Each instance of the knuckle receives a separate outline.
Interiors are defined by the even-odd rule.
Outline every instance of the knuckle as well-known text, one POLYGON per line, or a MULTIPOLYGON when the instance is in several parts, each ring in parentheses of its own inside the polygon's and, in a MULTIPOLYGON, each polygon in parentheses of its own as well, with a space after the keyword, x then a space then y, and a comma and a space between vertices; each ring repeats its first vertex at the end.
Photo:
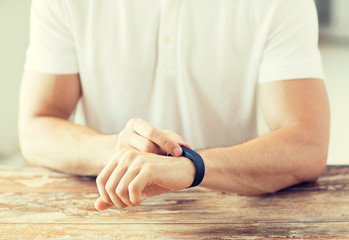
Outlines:
POLYGON ((129 192, 136 192, 137 191, 137 187, 136 184, 131 183, 128 188, 129 190, 129 192))
POLYGON ((165 139, 162 144, 162 149, 166 150, 168 152, 172 153, 174 147, 178 146, 177 145, 176 143, 168 139, 165 139))
POLYGON ((149 139, 153 139, 156 138, 157 131, 156 130, 154 127, 150 128, 148 131, 148 135, 149 139))
POLYGON ((99 175, 98 175, 96 179, 97 188, 98 187, 104 187, 104 186, 106 182, 105 178, 103 177, 105 176, 99 175))
POLYGON ((114 194, 115 192, 114 186, 111 184, 107 184, 105 188, 106 192, 110 195, 114 194))
POLYGON ((122 130, 119 134, 118 140, 119 139, 124 139, 126 136, 128 132, 126 130, 122 130))
POLYGON ((137 154, 137 152, 133 150, 128 150, 124 152, 123 152, 122 156, 119 161, 118 165, 123 166, 127 166, 136 158, 137 154))
POLYGON ((135 118, 132 118, 129 120, 127 125, 131 127, 134 126, 141 121, 140 118, 133 117, 135 118))
POLYGON ((123 159, 124 161, 129 162, 133 160, 133 159, 137 157, 137 151, 133 150, 129 150, 125 152, 123 159))
MULTIPOLYGON (((129 192, 134 194, 138 192, 139 190, 137 184, 130 184, 129 187, 129 192)), ((139 200, 134 197, 135 198, 131 199, 132 203, 136 204, 139 203, 139 200)))
POLYGON ((143 164, 147 161, 144 158, 139 156, 140 157, 135 158, 135 160, 134 160, 132 165, 130 167, 130 171, 132 171, 136 173, 138 173, 140 169, 145 165, 143 164))
POLYGON ((127 166, 128 159, 127 161, 127 159, 123 157, 123 158, 120 159, 118 163, 118 166, 116 166, 120 169, 122 169, 126 166, 127 166))
POLYGON ((148 143, 144 146, 144 147, 143 151, 147 153, 153 153, 155 150, 154 146, 152 145, 154 144, 148 143))
POLYGON ((129 120, 126 125, 126 128, 133 128, 135 120, 136 119, 133 118, 129 119, 129 120))
POLYGON ((128 123, 132 124, 136 122, 137 121, 136 118, 131 118, 128 123))
POLYGON ((166 140, 164 140, 163 144, 163 148, 167 150, 167 149, 171 147, 172 143, 170 141, 166 140))
POLYGON ((140 204, 141 200, 142 199, 138 199, 137 195, 136 195, 138 191, 139 191, 138 186, 137 184, 133 184, 131 183, 128 188, 128 190, 130 194, 130 202, 135 206, 139 204, 140 204))
POLYGON ((130 138, 130 135, 133 133, 131 132, 133 131, 129 130, 125 129, 127 130, 123 130, 119 133, 118 138, 118 143, 122 145, 126 145, 128 142, 130 138))
POLYGON ((121 198, 125 198, 127 195, 126 191, 125 191, 123 186, 119 185, 116 190, 115 193, 116 191, 117 196, 119 196, 121 198))
POLYGON ((161 131, 167 135, 168 134, 174 134, 174 132, 173 131, 169 129, 166 129, 161 131))
POLYGON ((148 177, 150 176, 152 172, 156 170, 156 164, 150 163, 146 164, 142 169, 143 174, 144 174, 148 177))
POLYGON ((131 200, 131 203, 135 206, 141 203, 141 200, 135 198, 131 200))

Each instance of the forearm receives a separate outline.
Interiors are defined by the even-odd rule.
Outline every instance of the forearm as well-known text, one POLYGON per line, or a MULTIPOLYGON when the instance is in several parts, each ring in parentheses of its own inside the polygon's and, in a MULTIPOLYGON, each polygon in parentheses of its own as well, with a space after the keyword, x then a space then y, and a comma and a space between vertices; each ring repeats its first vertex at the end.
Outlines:
POLYGON ((65 172, 82 175, 97 175, 111 158, 115 152, 116 143, 117 139, 117 135, 103 135, 89 128, 75 124, 66 120, 52 117, 34 117, 20 126, 20 139, 22 152, 25 158, 32 164, 46 167, 65 172))
POLYGON ((237 146, 205 150, 199 151, 205 161, 206 169, 206 174, 201 186, 213 189, 238 193, 243 194, 259 194, 273 192, 300 182, 313 180, 317 179, 324 169, 326 165, 328 142, 321 140, 327 137, 318 135, 307 126, 303 126, 300 124, 296 124, 277 130, 266 135, 237 146))

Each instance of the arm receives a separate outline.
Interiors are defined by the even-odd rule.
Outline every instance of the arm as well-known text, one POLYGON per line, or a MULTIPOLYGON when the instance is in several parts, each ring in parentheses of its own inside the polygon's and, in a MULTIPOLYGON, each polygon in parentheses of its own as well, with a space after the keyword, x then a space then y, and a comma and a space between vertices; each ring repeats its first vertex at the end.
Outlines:
MULTIPOLYGON (((318 79, 301 79, 289 81, 279 81, 262 84, 261 90, 263 110, 272 133, 257 138, 245 143, 231 147, 210 149, 199 151, 206 165, 206 174, 200 186, 213 189, 251 195, 267 193, 271 193, 291 185, 306 181, 316 180, 321 174, 326 166, 329 136, 329 108, 327 96, 323 81, 318 79)), ((115 206, 119 208, 138 205, 147 198, 172 190, 186 189, 193 181, 195 170, 190 160, 182 157, 176 158, 161 156, 141 152, 130 149, 120 148, 114 161, 110 162, 102 171, 97 178, 97 184, 101 197, 96 200, 96 209, 103 210, 115 206)), ((148 133, 155 130, 144 126, 148 133)))
MULTIPOLYGON (((60 171, 83 175, 97 175, 110 160, 113 159, 118 141, 118 134, 112 134, 108 135, 102 134, 90 128, 72 123, 68 120, 81 96, 80 78, 78 74, 64 75, 52 75, 29 72, 25 72, 23 77, 20 96, 20 114, 19 121, 20 143, 23 155, 31 164, 47 167, 60 171)), ((122 132, 124 141, 118 143, 126 148, 131 146, 140 151, 160 154, 169 152, 175 156, 180 156, 182 152, 177 143, 186 144, 180 137, 169 131, 161 131, 159 130, 152 134, 152 141, 149 140, 150 136, 146 137, 140 136, 139 134, 147 135, 149 133, 143 131, 143 125, 153 127, 140 119, 131 119, 127 125, 126 131, 122 132), (175 148, 179 148, 180 152, 176 151, 175 148)))
POLYGON ((329 107, 327 95, 323 81, 318 79, 301 79, 288 81, 277 81, 261 85, 261 98, 264 114, 271 131, 270 133, 240 145, 224 148, 199 151, 204 159, 207 169, 206 174, 201 186, 220 190, 246 194, 258 194, 274 192, 291 185, 306 181, 316 180, 321 174, 326 166, 329 138, 329 107))
POLYGON ((117 135, 103 135, 89 128, 69 122, 69 118, 75 108, 78 101, 81 95, 80 79, 78 74, 66 75, 52 75, 29 72, 25 72, 23 77, 20 95, 20 108, 19 127, 20 143, 23 155, 31 164, 38 165, 66 172, 84 175, 97 175, 109 159, 113 156, 117 138, 117 135))

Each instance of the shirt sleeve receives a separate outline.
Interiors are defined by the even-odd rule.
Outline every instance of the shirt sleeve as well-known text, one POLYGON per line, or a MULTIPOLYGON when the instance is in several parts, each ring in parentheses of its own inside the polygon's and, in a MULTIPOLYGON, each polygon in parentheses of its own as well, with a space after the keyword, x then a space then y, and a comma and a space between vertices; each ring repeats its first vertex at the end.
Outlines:
POLYGON ((318 24, 316 8, 313 0, 276 0, 277 4, 272 18, 269 32, 263 54, 259 71, 259 83, 271 82, 272 81, 293 79, 310 78, 315 78, 324 79, 321 57, 318 46, 318 24))
POLYGON ((72 74, 78 72, 78 66, 73 36, 69 22, 69 15, 64 0, 33 0, 31 8, 30 27, 29 46, 27 50, 25 65, 24 66, 25 70, 42 73, 53 74, 72 74))

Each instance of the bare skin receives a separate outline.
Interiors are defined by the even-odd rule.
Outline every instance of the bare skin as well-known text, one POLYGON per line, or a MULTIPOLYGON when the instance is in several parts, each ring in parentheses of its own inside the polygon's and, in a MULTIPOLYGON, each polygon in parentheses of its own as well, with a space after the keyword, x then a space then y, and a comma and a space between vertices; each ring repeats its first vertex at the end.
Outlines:
MULTIPOLYGON (((103 135, 92 129, 84 126, 77 125, 69 121, 70 116, 74 110, 81 95, 80 79, 78 74, 70 75, 50 75, 34 73, 24 73, 22 83, 20 95, 20 112, 19 121, 20 143, 22 152, 26 159, 32 164, 46 167, 69 173, 94 176, 98 175, 105 165, 112 159, 116 152, 118 134, 103 135)), ((144 141, 139 143, 138 150, 146 152, 150 151, 155 153, 168 152, 175 156, 180 156, 182 153, 178 143, 164 131, 163 144, 168 144, 161 150, 149 141, 144 141), (179 152, 175 152, 176 147, 179 148, 179 152)))
MULTIPOLYGON (((137 205, 148 198, 172 190, 184 189, 191 185, 196 169, 189 159, 180 157, 181 151, 174 151, 181 145, 188 145, 182 138, 172 131, 158 129, 141 119, 131 119, 123 131, 118 134, 103 135, 89 128, 71 123, 68 120, 81 94, 79 75, 49 75, 25 72, 21 92, 20 115, 20 137, 23 154, 29 162, 61 171, 85 175, 98 175, 97 184, 101 197, 96 200, 96 209, 103 210, 114 206, 120 208, 137 205), (168 152, 176 157, 170 157, 163 155, 168 152)), ((318 79, 299 79, 290 81, 277 81, 261 85, 261 98, 264 114, 271 131, 270 133, 239 145, 223 148, 206 149, 198 152, 203 157, 206 167, 206 174, 200 186, 213 189, 251 195, 274 192, 299 182, 316 180, 326 167, 329 136, 329 108, 327 95, 323 81, 318 79)))

